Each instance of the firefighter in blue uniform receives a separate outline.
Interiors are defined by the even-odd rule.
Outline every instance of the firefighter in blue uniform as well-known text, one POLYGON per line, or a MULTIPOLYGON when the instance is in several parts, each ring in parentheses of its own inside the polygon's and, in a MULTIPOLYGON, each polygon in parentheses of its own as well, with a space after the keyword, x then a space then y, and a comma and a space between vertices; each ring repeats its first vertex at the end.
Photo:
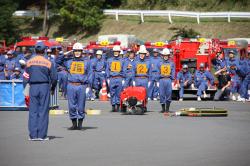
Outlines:
POLYGON ((93 85, 94 89, 96 90, 97 94, 99 94, 99 92, 102 87, 102 85, 105 80, 106 83, 106 61, 102 56, 103 53, 102 50, 97 50, 96 55, 96 59, 93 65, 94 78, 93 85))
POLYGON ((25 71, 23 75, 25 77, 24 82, 24 87, 28 82, 30 85, 30 89, 29 94, 30 98, 29 117, 29 132, 30 140, 48 140, 47 134, 49 118, 49 111, 50 93, 53 94, 56 87, 57 81, 57 75, 55 67, 51 62, 44 57, 45 46, 42 42, 38 42, 35 46, 36 56, 30 59, 27 63, 25 71))
POLYGON ((179 88, 179 97, 180 97, 179 101, 183 101, 184 90, 185 88, 189 88, 191 86, 192 82, 192 76, 190 72, 188 70, 188 66, 187 64, 183 64, 182 69, 182 70, 178 72, 177 77, 177 88, 179 88))
POLYGON ((222 53, 221 52, 220 50, 218 53, 217 51, 216 58, 213 59, 212 62, 213 65, 215 70, 217 71, 225 67, 226 65, 226 63, 222 53))
POLYGON ((237 100, 236 96, 238 93, 240 89, 241 81, 240 73, 240 68, 239 59, 235 57, 235 53, 232 51, 230 51, 228 57, 227 61, 226 62, 227 71, 228 71, 231 77, 231 91, 232 95, 231 97, 233 101, 237 100))
POLYGON ((195 87, 198 89, 197 94, 197 101, 201 101, 202 92, 204 94, 204 98, 207 98, 206 90, 208 89, 208 81, 210 81, 210 84, 213 85, 214 83, 214 78, 212 74, 208 71, 205 70, 205 65, 204 63, 200 63, 199 70, 196 70, 196 71, 194 75, 195 87))
POLYGON ((5 61, 5 77, 8 78, 12 75, 15 67, 18 67, 18 65, 16 57, 14 57, 13 51, 8 51, 7 53, 7 57, 5 61))
POLYGON ((67 98, 68 97, 69 116, 72 122, 72 126, 68 129, 71 130, 81 130, 82 128, 83 119, 85 118, 85 111, 86 93, 86 89, 88 85, 88 80, 91 79, 92 74, 91 76, 90 67, 88 61, 85 61, 83 57, 82 58, 83 45, 80 43, 75 43, 73 46, 73 50, 74 58, 67 61, 67 65, 66 65, 68 73, 67 98))
POLYGON ((134 73, 135 63, 135 55, 133 51, 131 49, 128 54, 129 54, 127 58, 124 59, 124 69, 123 69, 125 77, 125 81, 124 88, 128 87, 133 85, 134 75, 135 71, 134 73))
POLYGON ((157 67, 160 62, 161 62, 161 58, 158 56, 159 52, 159 50, 157 49, 153 49, 153 55, 150 59, 151 70, 151 74, 150 79, 149 77, 150 83, 148 93, 148 100, 154 99, 152 100, 157 100, 158 95, 159 91, 159 88, 157 86, 157 82, 159 82, 159 78, 160 72, 158 68, 157 67))
POLYGON ((170 105, 172 96, 172 82, 175 78, 175 67, 174 63, 170 60, 170 56, 171 54, 169 49, 165 48, 164 48, 161 53, 162 57, 163 57, 162 61, 158 64, 158 68, 160 72, 159 82, 157 86, 159 87, 160 101, 162 108, 161 113, 168 112, 169 112, 170 105))
POLYGON ((0 80, 5 80, 5 71, 4 73, 5 67, 5 60, 6 62, 4 54, 0 54, 0 80))
POLYGON ((23 74, 20 68, 18 67, 17 66, 14 70, 13 74, 11 75, 9 79, 12 80, 14 79, 19 80, 23 80, 23 74))
POLYGON ((145 59, 148 52, 145 47, 144 45, 141 45, 139 50, 138 53, 139 53, 138 58, 135 62, 135 70, 134 68, 135 74, 135 81, 133 83, 134 86, 141 86, 145 87, 147 91, 147 96, 148 94, 148 88, 150 84, 149 80, 151 67, 149 61, 145 59))
POLYGON ((242 96, 244 96, 244 90, 243 83, 246 77, 246 72, 244 71, 246 71, 248 67, 246 66, 248 65, 247 60, 247 54, 245 58, 245 54, 243 53, 240 54, 239 63, 239 69, 240 67, 239 71, 240 69, 239 75, 240 73, 240 87, 239 92, 240 96, 239 94, 238 99, 237 101, 241 101, 245 102, 246 99, 242 96))
POLYGON ((66 64, 68 60, 72 59, 73 58, 69 55, 64 55, 64 52, 62 51, 60 51, 59 54, 57 54, 54 58, 54 62, 55 60, 56 67, 58 74, 58 84, 60 89, 62 93, 62 95, 65 99, 67 96, 67 75, 66 64))
POLYGON ((248 91, 250 87, 250 52, 248 52, 248 54, 246 58, 246 65, 244 69, 244 75, 245 77, 242 83, 242 96, 244 102, 245 100, 250 101, 250 97, 249 96, 248 91))
POLYGON ((123 60, 120 56, 120 50, 121 52, 120 46, 116 45, 113 48, 114 57, 109 58, 107 61, 106 73, 107 75, 107 81, 109 86, 111 99, 112 111, 113 112, 119 112, 120 110, 120 94, 122 90, 124 82, 123 64, 123 60))

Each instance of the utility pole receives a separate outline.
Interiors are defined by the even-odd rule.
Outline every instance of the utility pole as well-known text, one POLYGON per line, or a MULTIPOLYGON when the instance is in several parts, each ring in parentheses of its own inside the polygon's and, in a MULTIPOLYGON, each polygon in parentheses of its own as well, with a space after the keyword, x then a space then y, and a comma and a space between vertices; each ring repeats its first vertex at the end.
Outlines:
POLYGON ((44 0, 45 4, 44 9, 44 14, 43 27, 43 36, 47 35, 46 34, 46 30, 47 18, 47 6, 48 0, 44 0))

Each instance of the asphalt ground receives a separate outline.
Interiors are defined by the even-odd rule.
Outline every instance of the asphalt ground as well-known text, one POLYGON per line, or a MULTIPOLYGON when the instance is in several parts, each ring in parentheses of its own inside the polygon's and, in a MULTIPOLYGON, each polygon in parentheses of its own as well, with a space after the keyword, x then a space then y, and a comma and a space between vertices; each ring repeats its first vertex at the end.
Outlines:
MULTIPOLYGON (((0 111, 0 166, 89 166, 108 166, 112 165, 117 166, 192 166, 250 166, 250 102, 244 103, 226 101, 222 102, 204 101, 200 102, 194 101, 182 101, 184 102, 173 101, 171 105, 171 110, 176 111, 182 108, 191 107, 217 107, 229 109, 229 117, 165 117, 159 113, 160 109, 159 102, 155 101, 149 102, 148 107, 149 112, 144 115, 123 115, 109 112, 110 108, 109 102, 87 102, 87 108, 102 109, 101 115, 91 116, 87 116, 84 122, 84 130, 80 131, 70 131, 66 129, 71 125, 68 115, 58 115, 50 116, 49 133, 50 141, 36 142, 28 141, 28 132, 27 128, 28 112, 0 111)), ((59 100, 61 109, 67 109, 67 100, 59 100)))

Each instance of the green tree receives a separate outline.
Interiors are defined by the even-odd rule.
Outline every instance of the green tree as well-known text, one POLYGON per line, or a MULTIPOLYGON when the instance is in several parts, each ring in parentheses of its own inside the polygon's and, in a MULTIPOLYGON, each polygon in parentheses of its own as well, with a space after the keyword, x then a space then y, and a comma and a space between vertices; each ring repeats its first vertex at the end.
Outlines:
POLYGON ((0 39, 3 40, 3 39, 6 40, 7 44, 14 43, 17 38, 18 38, 17 23, 15 19, 14 19, 12 15, 15 11, 16 10, 18 5, 12 0, 1 0, 0 3, 0 39))
POLYGON ((171 39, 173 40, 179 38, 177 37, 188 38, 196 38, 199 34, 200 36, 200 33, 195 31, 194 29, 190 28, 191 29, 186 29, 186 27, 179 28, 173 27, 168 29, 175 31, 174 32, 175 34, 173 35, 171 39))
POLYGON ((61 17, 63 17, 65 21, 65 23, 69 24, 73 26, 77 26, 81 28, 83 30, 89 32, 95 31, 95 30, 100 28, 102 21, 103 17, 103 13, 101 7, 103 6, 104 0, 65 0, 65 5, 60 9, 60 13, 61 17))

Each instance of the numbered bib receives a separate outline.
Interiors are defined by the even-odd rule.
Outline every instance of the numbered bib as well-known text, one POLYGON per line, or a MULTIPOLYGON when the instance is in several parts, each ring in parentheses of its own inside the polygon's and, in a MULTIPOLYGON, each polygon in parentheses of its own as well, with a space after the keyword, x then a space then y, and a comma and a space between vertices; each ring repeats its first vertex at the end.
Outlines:
POLYGON ((116 62, 112 62, 111 65, 111 71, 114 72, 120 72, 121 70, 121 63, 118 61, 114 61, 116 62))
POLYGON ((147 68, 146 64, 138 64, 136 69, 136 73, 139 74, 147 74, 148 69, 147 68))
POLYGON ((70 68, 70 73, 73 74, 84 74, 84 62, 72 62, 70 68))
POLYGON ((161 75, 165 76, 169 76, 171 71, 171 68, 169 64, 167 65, 161 65, 161 75))

